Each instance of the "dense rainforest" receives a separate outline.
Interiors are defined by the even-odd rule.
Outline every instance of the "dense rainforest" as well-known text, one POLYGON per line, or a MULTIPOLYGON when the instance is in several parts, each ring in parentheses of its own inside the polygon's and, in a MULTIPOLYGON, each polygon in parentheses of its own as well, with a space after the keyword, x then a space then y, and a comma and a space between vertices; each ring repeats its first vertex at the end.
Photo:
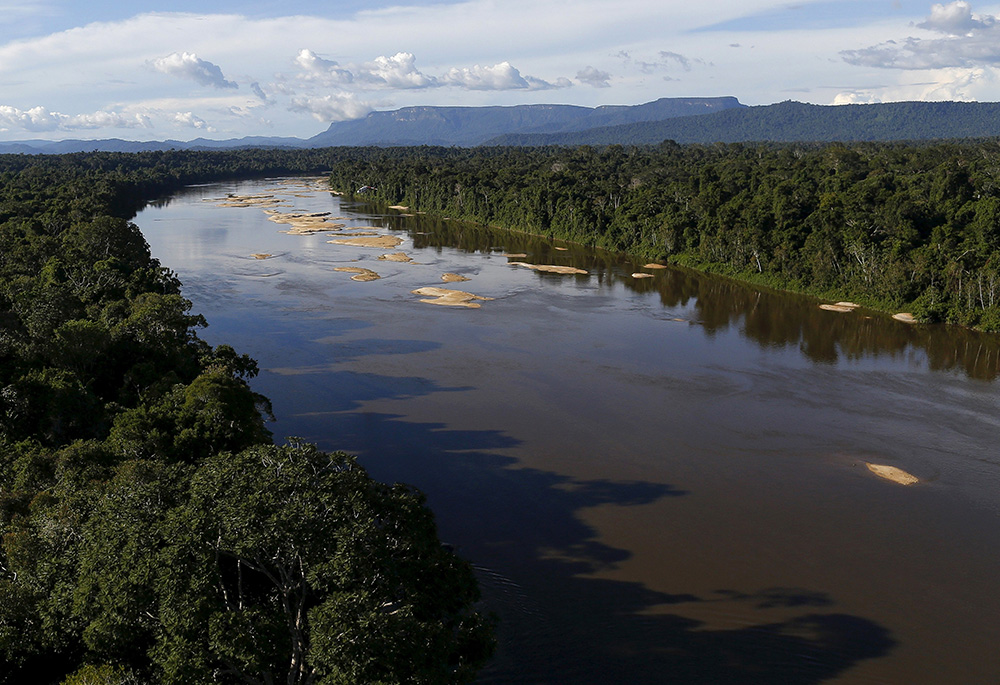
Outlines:
POLYGON ((890 311, 908 310, 924 321, 944 321, 996 331, 1000 324, 1000 142, 992 140, 953 143, 761 144, 678 145, 669 141, 654 147, 434 148, 363 148, 337 158, 331 177, 333 186, 355 197, 624 252, 643 258, 687 265, 770 286, 836 299, 849 299, 890 311))
POLYGON ((407 486, 377 483, 346 453, 326 454, 293 438, 277 446, 266 426, 271 407, 247 383, 258 372, 255 361, 227 346, 210 347, 197 333, 207 323, 184 298, 177 277, 158 263, 131 217, 145 202, 186 184, 248 176, 315 173, 331 168, 329 151, 243 151, 200 153, 81 154, 56 157, 0 156, 0 683, 124 684, 129 683, 444 683, 469 681, 492 652, 492 622, 475 610, 478 588, 470 566, 442 544, 421 494, 407 486))

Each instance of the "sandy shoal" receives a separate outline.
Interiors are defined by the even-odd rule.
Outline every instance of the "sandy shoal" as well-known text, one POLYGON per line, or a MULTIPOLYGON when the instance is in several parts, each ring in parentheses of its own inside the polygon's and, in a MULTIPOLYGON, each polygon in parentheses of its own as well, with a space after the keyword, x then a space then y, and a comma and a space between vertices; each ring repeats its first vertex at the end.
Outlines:
POLYGON ((363 282, 378 280, 381 278, 379 274, 369 269, 358 267, 336 267, 332 270, 339 272, 353 273, 355 275, 351 277, 351 280, 363 282))
POLYGON ((651 274, 637 272, 632 274, 632 277, 636 279, 651 278, 655 277, 651 274))
POLYGON ((662 264, 654 263, 648 263, 644 265, 643 264, 643 268, 652 269, 665 269, 668 267, 662 264))
POLYGON ((574 267, 555 265, 540 265, 521 262, 508 262, 512 265, 521 266, 534 270, 545 272, 561 274, 581 274, 585 275, 589 273, 588 271, 574 267))
POLYGON ((865 462, 866 466, 872 473, 881 478, 903 485, 911 485, 919 482, 919 479, 911 474, 896 467, 885 465, 876 464, 865 462))
POLYGON ((522 259, 527 257, 527 253, 505 253, 500 256, 508 258, 518 259, 522 259))
POLYGON ((264 260, 273 257, 273 255, 268 253, 252 253, 250 256, 258 260, 264 260))
POLYGON ((474 300, 488 301, 494 298, 485 297, 466 292, 446 288, 434 287, 422 287, 410 292, 413 294, 424 296, 425 299, 421 299, 419 302, 444 306, 457 306, 471 308, 479 308, 482 306, 474 300))
POLYGON ((454 273, 448 273, 442 274, 441 280, 445 282, 462 282, 470 280, 470 279, 460 274, 454 273))
POLYGON ((843 313, 853 312, 855 307, 850 307, 837 304, 820 304, 819 307, 824 310, 843 313))
POLYGON ((396 247, 403 242, 402 239, 394 236, 386 236, 381 236, 367 237, 345 238, 335 239, 327 241, 328 243, 362 247, 370 247, 384 249, 390 249, 396 247))
POLYGON ((397 252, 395 253, 383 254, 378 257, 378 260, 395 262, 406 263, 413 262, 412 258, 404 252, 397 252))
POLYGON ((893 319, 906 323, 913 324, 918 323, 917 319, 910 313, 897 313, 892 316, 893 319))

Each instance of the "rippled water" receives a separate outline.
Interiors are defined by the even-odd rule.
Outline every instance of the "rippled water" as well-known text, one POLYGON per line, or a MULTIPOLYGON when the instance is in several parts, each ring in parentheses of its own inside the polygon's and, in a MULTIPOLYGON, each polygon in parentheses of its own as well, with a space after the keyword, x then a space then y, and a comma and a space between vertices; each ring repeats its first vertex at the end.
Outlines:
POLYGON ((1000 554, 1000 469, 997 338, 944 327, 908 326, 871 312, 827 313, 810 299, 760 291, 682 270, 648 270, 654 278, 634 279, 642 264, 570 245, 394 212, 383 217, 314 189, 268 182, 197 187, 143 211, 136 219, 161 263, 179 272, 187 296, 209 320, 208 341, 227 342, 259 359, 262 371, 254 386, 274 400, 276 437, 299 435, 326 448, 353 451, 377 478, 417 484, 438 516, 441 535, 477 566, 488 607, 501 618, 500 647, 484 683, 635 683, 1000 682, 1000 595, 995 586, 1000 554), (264 192, 286 200, 280 211, 330 211, 349 227, 372 226, 404 240, 397 249, 374 249, 328 244, 329 235, 288 236, 258 208, 217 207, 223 195, 264 192), (422 304, 410 291, 427 285, 457 288, 493 299, 471 310, 422 304), (865 462, 894 465, 920 477, 920 484, 906 488, 872 476, 865 462), (588 275, 546 275, 510 262, 575 265, 588 275), (359 265, 383 276, 364 284, 333 268, 359 265), (414 263, 379 262, 378 255, 402 250, 414 263), (445 272, 464 274, 468 282, 442 284, 445 272))

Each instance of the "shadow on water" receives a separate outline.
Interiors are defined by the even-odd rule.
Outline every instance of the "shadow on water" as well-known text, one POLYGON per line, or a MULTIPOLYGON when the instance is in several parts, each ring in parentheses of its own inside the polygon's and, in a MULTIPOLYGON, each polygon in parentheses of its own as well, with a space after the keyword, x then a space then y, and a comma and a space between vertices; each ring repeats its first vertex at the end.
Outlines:
MULTIPOLYGON (((631 558, 631 552, 600 542, 596 531, 581 520, 580 511, 597 506, 632 507, 689 494, 670 485, 640 481, 580 480, 548 471, 519 467, 516 459, 497 453, 518 443, 499 431, 452 430, 439 423, 416 423, 391 414, 332 415, 328 441, 351 446, 375 477, 412 483, 424 491, 439 521, 442 538, 456 545, 461 554, 476 561, 485 597, 485 607, 500 616, 499 647, 495 660, 480 677, 483 683, 817 683, 844 671, 860 661, 886 655, 894 643, 886 629, 864 618, 828 612, 836 601, 824 593, 802 588, 768 588, 752 594, 723 590, 705 599, 677 589, 677 594, 652 591, 641 584, 589 577, 631 558), (731 630, 711 630, 694 620, 669 613, 672 606, 720 601, 744 602, 760 611, 777 608, 802 613, 790 619, 731 630)), ((661 561, 665 565, 684 564, 685 551, 677 549, 661 561)))

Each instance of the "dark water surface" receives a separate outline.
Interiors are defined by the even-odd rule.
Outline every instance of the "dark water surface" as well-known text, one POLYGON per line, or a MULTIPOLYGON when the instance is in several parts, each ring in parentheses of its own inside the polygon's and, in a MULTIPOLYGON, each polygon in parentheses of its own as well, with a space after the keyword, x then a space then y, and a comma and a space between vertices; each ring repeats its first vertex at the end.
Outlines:
POLYGON ((420 217, 372 215, 327 193, 269 182, 196 187, 136 217, 156 257, 179 274, 188 297, 211 324, 203 336, 256 357, 263 371, 253 385, 274 400, 276 438, 297 435, 328 449, 351 450, 378 479, 412 483, 427 493, 443 537, 479 568, 488 607, 501 616, 500 650, 481 680, 491 683, 1000 683, 1000 427, 997 338, 955 329, 901 324, 879 314, 825 312, 806 298, 763 292, 680 270, 652 271, 654 279, 633 279, 640 266, 617 256, 420 217), (330 211, 350 226, 376 226, 405 240, 394 250, 328 245, 328 235, 288 236, 258 208, 224 208, 211 201, 228 193, 272 192, 288 201, 279 211, 330 211), (431 306, 409 291, 424 286, 450 287, 493 298, 476 309, 431 306), (896 466, 923 479, 911 488, 869 474, 865 461, 896 466), (589 275, 550 275, 511 265, 511 261, 578 266, 589 275), (337 266, 363 266, 381 274, 381 281, 355 282, 337 266), (377 261, 379 254, 406 251, 416 263, 377 261), (442 284, 445 271, 467 275, 466 283, 442 284))

